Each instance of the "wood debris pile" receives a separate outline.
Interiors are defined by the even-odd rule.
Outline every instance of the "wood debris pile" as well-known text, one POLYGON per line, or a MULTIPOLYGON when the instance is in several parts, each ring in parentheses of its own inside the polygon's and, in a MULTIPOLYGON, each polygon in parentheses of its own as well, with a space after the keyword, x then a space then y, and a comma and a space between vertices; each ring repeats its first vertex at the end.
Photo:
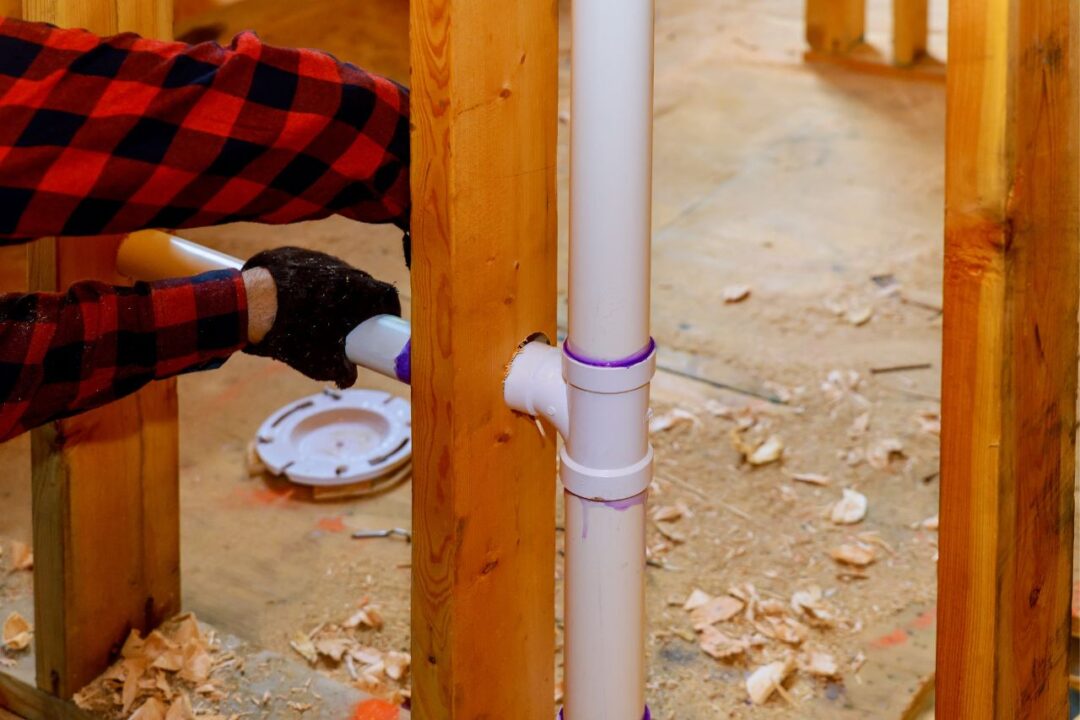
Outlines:
POLYGON ((132 630, 121 650, 120 658, 101 675, 75 695, 74 702, 82 709, 108 717, 135 720, 235 720, 240 716, 228 716, 217 712, 218 703, 226 697, 221 682, 213 677, 215 671, 241 663, 232 653, 218 653, 216 638, 204 635, 194 615, 185 614, 167 622, 144 638, 138 630, 132 630))
POLYGON ((380 631, 383 627, 383 620, 378 607, 367 598, 363 598, 353 613, 341 623, 322 623, 309 632, 296 632, 289 645, 313 667, 344 668, 354 686, 366 693, 399 705, 410 697, 408 674, 411 658, 406 652, 380 650, 363 642, 365 633, 380 631))
POLYGON ((797 672, 822 680, 841 680, 842 671, 834 656, 822 648, 824 633, 845 625, 825 600, 821 588, 813 586, 797 591, 787 602, 774 598, 763 598, 753 584, 745 583, 715 597, 700 589, 694 589, 681 607, 688 613, 702 651, 716 660, 753 667, 746 677, 746 691, 752 703, 761 705, 775 694, 792 701, 784 686, 797 672), (759 662, 753 655, 757 652, 769 662, 759 662))

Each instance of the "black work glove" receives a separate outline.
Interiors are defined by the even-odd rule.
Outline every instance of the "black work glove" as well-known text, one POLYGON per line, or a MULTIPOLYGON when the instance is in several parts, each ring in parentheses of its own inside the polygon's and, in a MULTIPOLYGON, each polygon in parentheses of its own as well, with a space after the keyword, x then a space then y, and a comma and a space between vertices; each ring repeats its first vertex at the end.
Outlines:
POLYGON ((277 359, 315 380, 335 382, 341 388, 351 387, 357 379, 357 368, 345 356, 345 336, 363 321, 380 314, 400 315, 400 302, 395 288, 325 253, 293 247, 283 247, 258 253, 245 263, 243 270, 259 267, 265 268, 274 279, 277 293, 277 311, 272 327, 262 340, 245 348, 245 353, 277 359))

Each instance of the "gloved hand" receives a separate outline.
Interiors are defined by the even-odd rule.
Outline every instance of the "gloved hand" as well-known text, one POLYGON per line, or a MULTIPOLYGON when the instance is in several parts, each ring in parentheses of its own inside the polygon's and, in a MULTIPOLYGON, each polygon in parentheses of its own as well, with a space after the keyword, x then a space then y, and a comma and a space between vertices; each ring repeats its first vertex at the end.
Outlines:
POLYGON ((357 367, 347 359, 344 352, 346 335, 364 320, 379 314, 401 315, 397 289, 327 254, 294 247, 284 247, 258 253, 246 262, 243 269, 264 268, 271 276, 276 287, 277 307, 272 326, 261 340, 248 346, 243 352, 280 360, 312 379, 335 382, 341 389, 353 385, 357 377, 357 367))

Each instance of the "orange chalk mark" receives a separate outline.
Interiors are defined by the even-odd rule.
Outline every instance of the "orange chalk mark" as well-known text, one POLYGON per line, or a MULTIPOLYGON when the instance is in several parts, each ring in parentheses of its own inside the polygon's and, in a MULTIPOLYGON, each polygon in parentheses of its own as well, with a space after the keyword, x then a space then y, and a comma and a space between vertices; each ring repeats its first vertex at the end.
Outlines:
POLYGON ((936 620, 936 610, 931 610, 922 614, 915 619, 910 627, 919 630, 931 628, 936 620))
POLYGON ((346 531, 342 516, 335 516, 333 517, 325 517, 320 519, 317 524, 317 528, 324 531, 337 533, 346 531))
POLYGON ((902 628, 898 628, 892 632, 878 638, 871 643, 872 646, 879 648, 886 648, 899 646, 907 642, 908 638, 908 634, 902 628))
POLYGON ((398 706, 383 700, 374 699, 362 701, 355 706, 351 720, 398 720, 400 713, 398 706))

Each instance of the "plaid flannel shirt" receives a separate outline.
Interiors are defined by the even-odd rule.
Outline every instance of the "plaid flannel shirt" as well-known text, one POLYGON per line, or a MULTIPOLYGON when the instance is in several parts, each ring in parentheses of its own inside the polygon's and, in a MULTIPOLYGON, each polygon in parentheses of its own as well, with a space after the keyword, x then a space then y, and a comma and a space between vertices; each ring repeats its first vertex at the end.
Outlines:
MULTIPOLYGON (((402 86, 316 51, 267 47, 253 33, 241 33, 230 46, 153 41, 127 33, 104 39, 87 32, 0 18, 0 241, 17 242, 40 236, 119 234, 150 227, 185 228, 241 221, 281 224, 339 214, 359 221, 407 226, 410 204, 408 180, 408 93, 402 86)), ((246 344, 247 310, 243 284, 238 272, 223 272, 120 289, 95 282, 78 283, 66 292, 0 296, 0 441, 50 420, 95 407, 132 392, 151 380, 217 365, 246 344)), ((67 237, 61 242, 95 242, 92 238, 67 237)))

